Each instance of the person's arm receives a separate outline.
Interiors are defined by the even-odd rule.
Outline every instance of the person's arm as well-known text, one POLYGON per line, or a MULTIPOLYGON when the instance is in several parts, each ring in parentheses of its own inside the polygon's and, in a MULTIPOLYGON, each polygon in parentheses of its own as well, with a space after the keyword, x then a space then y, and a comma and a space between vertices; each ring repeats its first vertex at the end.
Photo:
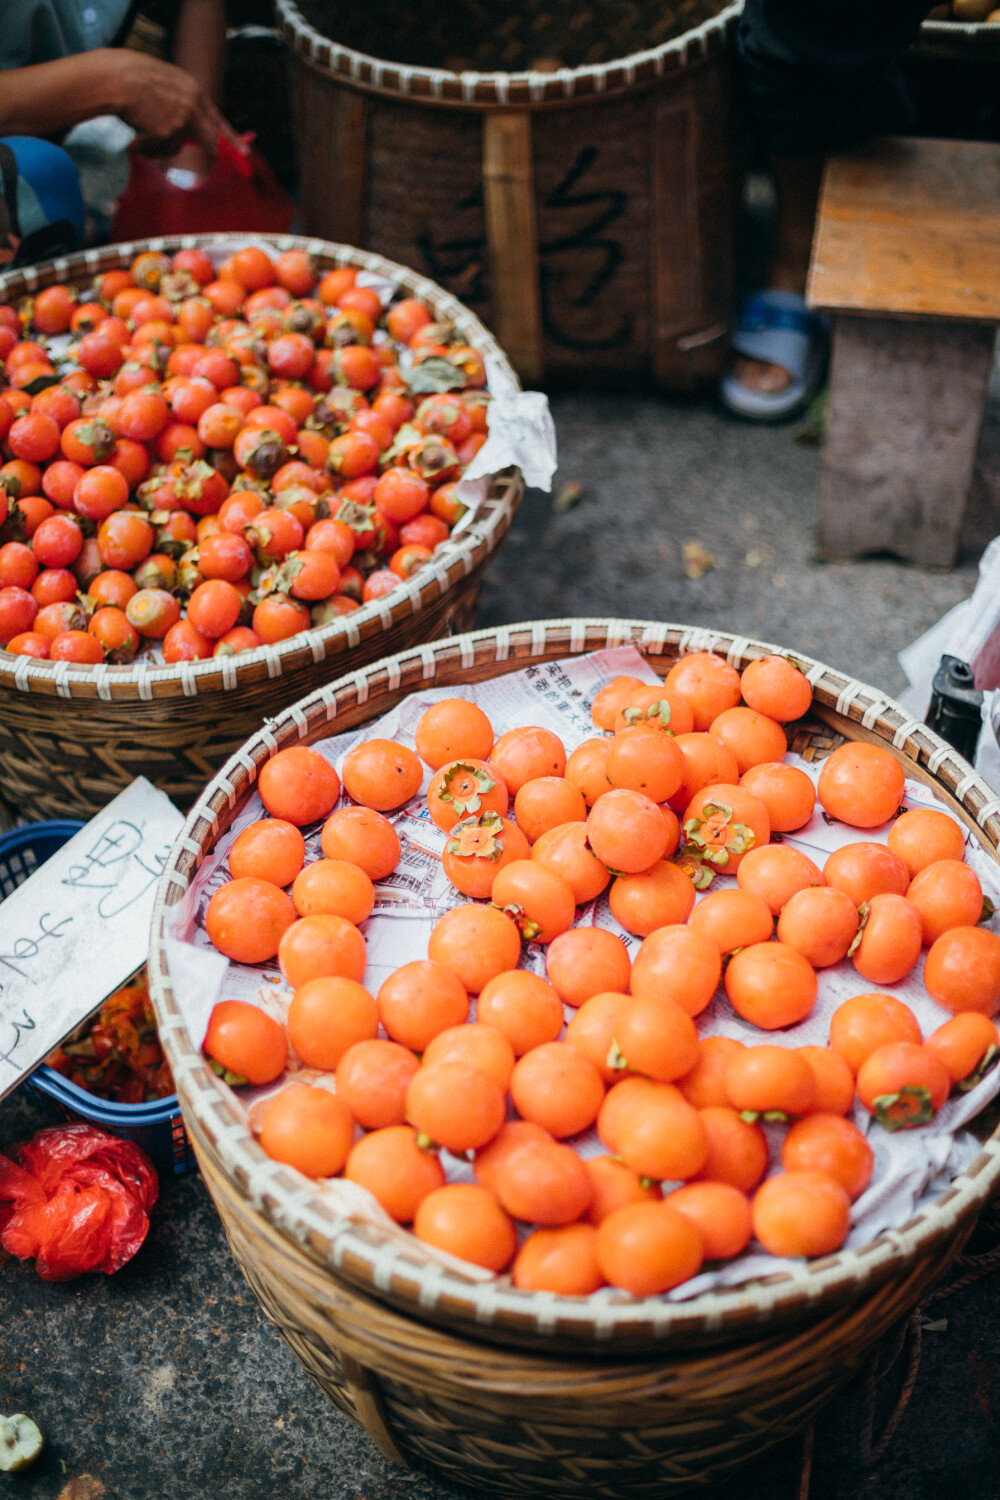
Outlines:
POLYGON ((4 72, 0 92, 0 133, 57 137, 76 124, 102 114, 116 114, 134 128, 142 144, 176 148, 189 136, 213 153, 220 130, 235 140, 234 132, 194 76, 184 69, 142 53, 126 49, 101 48, 63 59, 4 72))
MULTIPOLYGON (((173 61, 196 79, 206 97, 217 103, 221 100, 225 61, 226 24, 223 0, 182 0, 176 26, 173 48, 173 61)), ((202 174, 207 171, 214 145, 202 141, 196 145, 185 145, 173 159, 172 165, 202 174)), ((237 144, 234 134, 227 126, 226 134, 237 144)))

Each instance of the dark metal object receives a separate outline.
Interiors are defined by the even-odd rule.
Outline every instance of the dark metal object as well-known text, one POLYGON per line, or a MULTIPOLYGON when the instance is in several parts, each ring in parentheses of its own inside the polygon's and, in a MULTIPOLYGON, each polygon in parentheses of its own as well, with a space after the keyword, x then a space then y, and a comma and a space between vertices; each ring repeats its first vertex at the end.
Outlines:
POLYGON ((925 722, 952 745, 967 760, 974 762, 982 720, 983 691, 974 686, 974 674, 968 664, 950 655, 943 655, 933 680, 931 700, 925 722))

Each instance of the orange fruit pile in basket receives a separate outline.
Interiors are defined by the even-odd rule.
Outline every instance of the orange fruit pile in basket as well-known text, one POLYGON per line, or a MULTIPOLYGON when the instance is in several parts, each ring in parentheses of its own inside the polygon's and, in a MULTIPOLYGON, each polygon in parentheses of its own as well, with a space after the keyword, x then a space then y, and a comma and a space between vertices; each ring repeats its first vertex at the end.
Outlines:
POLYGON ((769 656, 738 672, 710 652, 682 657, 658 687, 616 677, 593 700, 594 734, 569 755, 551 730, 529 725, 495 737, 488 715, 472 701, 446 698, 427 709, 416 728, 416 749, 377 737, 357 744, 339 773, 314 749, 285 748, 262 766, 258 790, 269 816, 240 831, 229 854, 229 880, 212 895, 204 920, 211 942, 235 963, 276 960, 292 995, 285 1025, 252 1003, 228 999, 215 1006, 203 1048, 227 1081, 267 1084, 281 1078, 290 1060, 335 1076, 335 1090, 290 1076, 259 1113, 264 1152, 316 1179, 344 1173, 424 1242, 535 1289, 585 1295, 607 1284, 637 1295, 661 1293, 756 1243, 775 1256, 818 1256, 838 1249, 874 1167, 872 1147, 848 1117, 857 1096, 879 1125, 893 1131, 929 1122, 954 1088, 968 1089, 997 1056, 1000 938, 979 925, 985 902, 958 824, 945 813, 918 808, 896 817, 905 790, 902 764, 882 746, 848 741, 828 755, 817 783, 786 759, 786 725, 809 710, 811 687, 790 659, 769 656), (427 814, 447 836, 442 864, 461 901, 435 923, 428 945, 371 992, 365 987, 366 941, 359 929, 401 853, 390 815, 418 792, 428 766, 427 814), (857 992, 835 1010, 828 1046, 779 1045, 773 1036, 807 1017, 817 997, 817 970, 854 965, 857 992), (821 868, 781 839, 810 820, 817 797, 827 817, 864 831, 892 822, 887 841, 847 842, 821 868), (884 989, 911 971, 926 947, 926 991, 951 1017, 925 1038, 911 1007, 884 989), (697 1029, 721 981, 730 1009, 760 1031, 755 1045, 697 1029), (634 959, 613 931, 574 924, 578 907, 604 892, 620 925, 643 940, 634 959), (785 1125, 780 1171, 768 1177, 767 1121, 785 1125), (523 939, 545 946, 545 977, 520 966, 523 939), (322 858, 306 863, 302 828, 322 822, 322 858), (441 1151, 469 1162, 471 1181, 447 1182, 441 1151), (595 1131, 604 1153, 585 1158, 570 1144, 595 1131), (697 896, 721 871, 737 882, 697 896))
POLYGON ((237 250, 217 269, 205 251, 142 252, 127 269, 106 271, 83 293, 56 283, 16 308, 0 305, 0 355, 7 380, 0 392, 0 647, 11 654, 80 663, 129 662, 139 650, 156 648, 167 664, 236 653, 285 640, 389 593, 427 562, 464 512, 455 483, 485 440, 488 397, 483 359, 416 299, 399 297, 384 311, 380 295, 347 266, 319 275, 305 251, 290 249, 273 259, 259 246, 237 250))

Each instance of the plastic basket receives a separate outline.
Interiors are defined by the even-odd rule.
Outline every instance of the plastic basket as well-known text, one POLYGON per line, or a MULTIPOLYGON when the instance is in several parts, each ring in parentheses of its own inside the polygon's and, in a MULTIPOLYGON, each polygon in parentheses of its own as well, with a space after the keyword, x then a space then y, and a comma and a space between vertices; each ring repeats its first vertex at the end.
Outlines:
MULTIPOLYGON (((21 1086, 24 1093, 44 1104, 60 1120, 81 1119, 136 1142, 150 1157, 160 1172, 169 1174, 183 1173, 196 1164, 185 1132, 176 1094, 144 1104, 119 1104, 93 1096, 44 1063, 21 1086)), ((85 825, 80 821, 69 819, 31 824, 17 828, 0 837, 0 901, 8 896, 85 825)))

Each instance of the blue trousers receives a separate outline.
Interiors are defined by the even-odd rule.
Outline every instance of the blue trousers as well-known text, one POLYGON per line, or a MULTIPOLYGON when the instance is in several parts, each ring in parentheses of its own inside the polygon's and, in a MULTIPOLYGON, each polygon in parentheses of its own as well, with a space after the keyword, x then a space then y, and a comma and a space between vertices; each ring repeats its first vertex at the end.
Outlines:
POLYGON ((79 249, 83 246, 85 211, 78 173, 68 154, 48 141, 28 137, 13 136, 0 139, 0 269, 26 265, 79 249))

